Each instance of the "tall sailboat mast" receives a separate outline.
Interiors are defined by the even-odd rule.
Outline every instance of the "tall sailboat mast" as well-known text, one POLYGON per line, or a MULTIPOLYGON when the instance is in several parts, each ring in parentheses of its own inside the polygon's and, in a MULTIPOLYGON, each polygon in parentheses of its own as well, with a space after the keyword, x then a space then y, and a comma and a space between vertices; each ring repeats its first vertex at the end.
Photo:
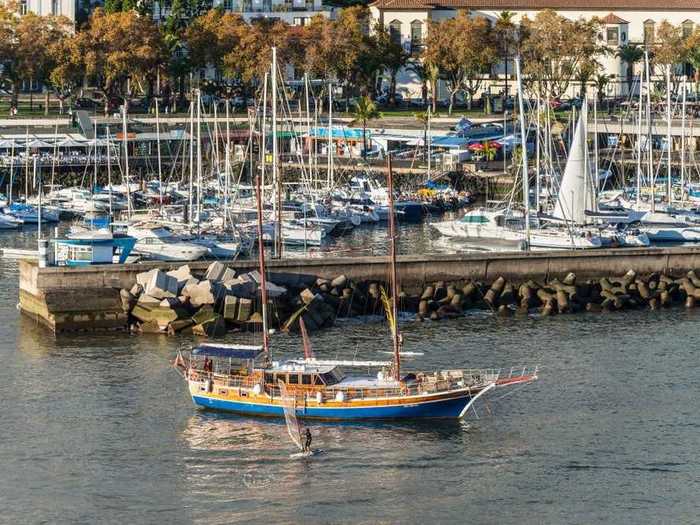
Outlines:
POLYGON ((517 81, 520 126, 521 132, 521 151, 523 176, 522 180, 526 236, 529 250, 530 234, 530 211, 529 188, 529 174, 527 152, 527 131, 525 123, 525 117, 523 99, 523 95, 520 60, 520 56, 516 56, 515 61, 517 81))
POLYGON ((122 116, 122 129, 124 153, 124 175, 127 192, 127 216, 130 221, 132 212, 130 185, 129 168, 128 143, 127 113, 127 105, 125 100, 123 107, 122 116))
POLYGON ((263 240, 262 205, 260 176, 256 176, 256 193, 257 215, 257 227, 258 241, 259 261, 260 283, 262 316, 263 348, 268 358, 270 357, 269 348, 269 338, 267 316, 267 299, 264 244, 263 240))
POLYGON ((158 97, 155 97, 155 106, 156 128, 157 156, 158 175, 159 189, 159 210, 162 215, 163 201, 164 198, 163 193, 162 168, 161 146, 160 135, 159 110, 158 97))
POLYGON ((402 339, 399 329, 398 316, 398 281, 396 259, 396 234, 393 191, 393 179, 391 153, 387 155, 387 184, 389 215, 388 219, 389 231, 389 244, 391 287, 391 330, 393 343, 394 359, 394 380, 400 381, 400 358, 402 339))

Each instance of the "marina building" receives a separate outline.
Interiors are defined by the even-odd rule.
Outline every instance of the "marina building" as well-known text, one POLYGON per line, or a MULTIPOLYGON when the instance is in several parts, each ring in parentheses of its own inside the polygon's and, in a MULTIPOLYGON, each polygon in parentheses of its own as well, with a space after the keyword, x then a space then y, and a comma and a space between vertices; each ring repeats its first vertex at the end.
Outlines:
MULTIPOLYGON (((658 25, 664 20, 676 26, 680 26, 685 34, 690 34, 700 23, 700 2, 696 0, 464 0, 377 0, 370 4, 371 17, 384 26, 403 46, 408 53, 417 56, 422 49, 430 21, 438 21, 454 17, 459 10, 468 10, 473 16, 485 18, 493 22, 505 11, 512 13, 512 21, 517 25, 525 16, 533 20, 541 10, 552 9, 562 16, 573 20, 598 18, 601 22, 599 40, 614 51, 608 55, 599 57, 603 73, 609 76, 611 80, 607 87, 607 96, 620 96, 626 94, 629 74, 637 77, 641 69, 638 63, 631 68, 614 52, 627 44, 649 44, 653 42, 658 25)), ((406 68, 398 77, 397 87, 409 98, 421 98, 421 84, 414 73, 406 68)), ((503 64, 499 64, 492 73, 497 79, 486 85, 493 95, 503 89, 505 69, 503 64)), ((508 72, 510 78, 514 78, 514 65, 509 63, 508 72)), ((576 94, 577 86, 570 86, 571 94, 576 94)))

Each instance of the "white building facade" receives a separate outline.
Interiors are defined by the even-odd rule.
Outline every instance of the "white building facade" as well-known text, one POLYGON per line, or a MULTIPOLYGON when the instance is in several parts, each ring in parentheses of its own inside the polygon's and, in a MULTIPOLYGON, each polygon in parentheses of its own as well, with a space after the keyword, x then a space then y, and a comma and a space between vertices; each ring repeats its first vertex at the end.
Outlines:
POLYGON ((19 7, 20 14, 25 14, 31 12, 43 16, 53 15, 66 17, 75 23, 78 9, 77 0, 20 0, 19 7))
MULTIPOLYGON (((403 45, 405 50, 417 55, 428 30, 428 23, 454 17, 459 10, 468 10, 472 16, 482 16, 493 22, 505 11, 513 12, 513 22, 517 25, 525 16, 533 20, 541 10, 550 9, 571 20, 597 18, 603 21, 599 40, 614 50, 631 43, 642 44, 652 41, 657 27, 664 20, 683 29, 684 34, 691 34, 700 24, 700 0, 491 0, 378 0, 369 5, 373 19, 383 24, 403 45)), ((609 76, 611 80, 606 89, 608 97, 626 94, 628 83, 628 68, 626 63, 614 54, 598 57, 603 73, 609 76)), ((407 70, 399 74, 398 87, 409 98, 420 98, 421 85, 415 75, 407 70)), ((503 64, 494 69, 494 75, 504 76, 503 64)), ((573 84, 568 90, 572 96, 579 88, 573 84)), ((639 74, 640 68, 638 64, 631 72, 635 76, 639 74)), ((513 79, 512 63, 508 68, 509 76, 513 79)), ((497 93, 496 86, 491 86, 492 93, 497 93)))
MULTIPOLYGON (((322 0, 213 0, 212 8, 221 8, 225 11, 238 14, 247 22, 262 18, 283 21, 290 25, 302 26, 308 24, 313 17, 319 15, 330 18, 333 12, 331 8, 323 6, 322 0)), ((169 13, 168 8, 156 2, 154 6, 154 19, 157 21, 167 17, 169 13)))

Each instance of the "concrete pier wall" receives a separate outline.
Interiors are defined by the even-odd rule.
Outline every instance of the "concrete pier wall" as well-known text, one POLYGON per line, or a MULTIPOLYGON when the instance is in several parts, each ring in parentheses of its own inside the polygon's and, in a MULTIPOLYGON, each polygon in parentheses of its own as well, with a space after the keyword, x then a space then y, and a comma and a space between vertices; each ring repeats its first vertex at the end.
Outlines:
MULTIPOLYGON (((631 268, 640 274, 659 272, 677 275, 700 267, 700 247, 681 247, 547 252, 401 256, 397 262, 402 287, 410 293, 421 288, 427 283, 438 281, 482 280, 488 282, 502 276, 514 282, 530 279, 546 280, 572 271, 581 279, 623 274, 631 268)), ((119 289, 132 287, 137 274, 155 268, 166 270, 177 268, 184 263, 148 263, 124 265, 98 265, 80 268, 52 267, 40 269, 35 261, 21 260, 20 265, 20 309, 55 331, 109 329, 125 328, 127 319, 120 306, 119 289)), ((300 283, 320 277, 331 279, 342 274, 353 280, 372 280, 387 281, 387 257, 358 257, 270 260, 268 266, 273 282, 300 283)), ((254 270, 258 265, 255 260, 238 260, 226 264, 238 272, 254 270)), ((210 261, 188 263, 193 273, 204 272, 210 261)))

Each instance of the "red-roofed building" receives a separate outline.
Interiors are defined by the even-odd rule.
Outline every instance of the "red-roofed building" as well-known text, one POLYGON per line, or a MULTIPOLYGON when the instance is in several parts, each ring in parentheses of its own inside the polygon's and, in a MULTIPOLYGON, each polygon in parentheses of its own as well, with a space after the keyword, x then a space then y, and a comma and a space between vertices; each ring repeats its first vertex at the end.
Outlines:
MULTIPOLYGON (((688 34, 700 26, 700 0, 462 0, 377 0, 369 5, 374 18, 384 24, 408 52, 420 51, 430 21, 437 21, 454 17, 459 10, 469 10, 473 16, 482 16, 494 22, 504 10, 513 13, 513 21, 517 24, 523 17, 534 18, 540 10, 551 9, 568 18, 573 19, 597 17, 601 22, 601 32, 598 38, 614 51, 630 43, 645 43, 653 40, 657 25, 664 19, 682 28, 684 33, 688 34)), ((630 69, 615 53, 599 58, 603 72, 611 77, 606 94, 612 96, 626 94, 629 85, 627 79, 630 69)), ((405 97, 420 98, 421 84, 413 73, 407 70, 398 75, 398 87, 405 97)), ((502 93, 504 86, 504 69, 502 64, 495 72, 502 79, 491 83, 490 90, 492 94, 502 93)), ((511 63, 507 69, 511 78, 514 69, 511 63)), ((639 66, 631 70, 632 75, 637 77, 639 66)), ((579 88, 572 85, 570 94, 574 95, 579 88)), ((514 93, 511 87, 508 94, 514 93)))

